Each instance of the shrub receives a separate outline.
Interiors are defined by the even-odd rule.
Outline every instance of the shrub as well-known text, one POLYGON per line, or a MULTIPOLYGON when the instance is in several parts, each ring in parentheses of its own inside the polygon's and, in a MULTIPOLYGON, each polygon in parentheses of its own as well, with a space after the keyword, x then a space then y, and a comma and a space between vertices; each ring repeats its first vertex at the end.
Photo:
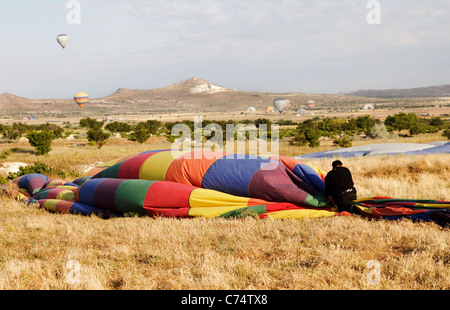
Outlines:
POLYGON ((333 142, 333 144, 342 147, 351 147, 352 145, 352 143, 350 139, 347 135, 345 135, 339 138, 336 138, 333 142))
POLYGON ((94 130, 99 130, 103 127, 104 123, 103 121, 98 121, 89 117, 86 118, 82 119, 81 119, 79 123, 80 123, 80 126, 86 128, 94 130))
POLYGON ((62 178, 66 178, 67 176, 65 172, 58 168, 51 167, 44 163, 39 162, 35 162, 33 165, 25 166, 21 166, 19 167, 19 171, 15 172, 9 172, 8 176, 7 176, 9 180, 28 174, 37 173, 45 175, 54 175, 62 178))
POLYGON ((128 140, 132 141, 136 141, 142 144, 143 143, 148 140, 148 139, 150 136, 151 135, 149 130, 141 126, 136 126, 132 133, 129 134, 128 140))
POLYGON ((450 129, 446 129, 446 131, 445 129, 442 135, 448 139, 450 140, 450 129))
POLYGON ((43 131, 37 132, 38 131, 33 131, 27 134, 27 137, 31 145, 36 148, 36 154, 39 155, 43 155, 49 153, 51 150, 51 144, 55 136, 52 131, 44 130, 43 131))
POLYGON ((89 142, 89 143, 93 143, 97 144, 98 148, 100 149, 108 140, 110 136, 110 134, 106 132, 105 132, 101 129, 89 129, 87 132, 87 138, 89 142))

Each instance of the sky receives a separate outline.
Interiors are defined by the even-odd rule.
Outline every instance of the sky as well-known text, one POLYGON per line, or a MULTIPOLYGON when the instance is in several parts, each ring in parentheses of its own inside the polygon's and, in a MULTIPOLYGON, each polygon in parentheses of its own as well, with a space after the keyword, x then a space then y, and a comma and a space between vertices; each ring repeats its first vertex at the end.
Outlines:
POLYGON ((6 92, 32 99, 69 99, 78 91, 87 92, 92 99, 109 95, 119 88, 146 89, 163 87, 195 76, 227 88, 245 91, 335 93, 364 89, 407 88, 446 84, 450 84, 450 0, 418 1, 414 0, 140 0, 1 0, 0 5, 0 94, 6 92), (57 43, 56 36, 63 33, 71 37, 64 51, 57 43), (79 24, 67 17, 77 17, 75 3, 79 4, 79 24))

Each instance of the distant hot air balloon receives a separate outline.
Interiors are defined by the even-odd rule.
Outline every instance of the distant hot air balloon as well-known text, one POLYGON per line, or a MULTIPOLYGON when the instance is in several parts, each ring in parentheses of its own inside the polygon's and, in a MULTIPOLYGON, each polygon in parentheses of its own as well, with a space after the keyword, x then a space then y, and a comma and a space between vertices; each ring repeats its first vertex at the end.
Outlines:
POLYGON ((250 106, 247 110, 247 112, 255 112, 256 110, 256 108, 252 106, 250 106))
POLYGON ((306 105, 308 109, 314 109, 315 105, 315 101, 313 100, 308 100, 306 105))
POLYGON ((75 94, 74 97, 75 102, 82 108, 83 108, 88 101, 89 100, 88 95, 87 93, 83 92, 79 92, 75 94))
POLYGON ((69 36, 66 34, 61 34, 57 36, 57 41, 61 46, 64 49, 66 46, 69 40, 69 36))
POLYGON ((297 116, 301 116, 306 114, 307 113, 305 109, 301 108, 297 110, 297 116))
POLYGON ((274 112, 274 108, 272 106, 268 106, 266 109, 266 113, 269 113, 274 112))
POLYGON ((287 108, 290 106, 290 100, 283 98, 278 98, 273 101, 273 106, 277 109, 279 113, 281 113, 287 108))

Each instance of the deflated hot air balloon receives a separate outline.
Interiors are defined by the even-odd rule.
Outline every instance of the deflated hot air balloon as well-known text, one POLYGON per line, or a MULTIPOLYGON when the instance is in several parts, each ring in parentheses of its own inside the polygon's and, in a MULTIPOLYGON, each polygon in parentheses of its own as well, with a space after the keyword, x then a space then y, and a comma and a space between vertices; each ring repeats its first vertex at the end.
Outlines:
POLYGON ((87 93, 83 92, 79 92, 75 94, 74 97, 75 102, 82 108, 83 108, 88 101, 89 100, 88 95, 87 93))
POLYGON ((273 106, 277 109, 279 113, 281 113, 287 108, 290 106, 290 100, 283 98, 276 98, 273 102, 273 106))
POLYGON ((266 113, 270 113, 275 111, 275 110, 272 106, 268 106, 265 111, 266 113))
POLYGON ((66 46, 69 40, 69 36, 66 34, 61 34, 57 36, 57 41, 61 46, 64 49, 66 46))
MULTIPOLYGON (((325 171, 296 159, 284 156, 256 157, 251 155, 195 150, 174 151, 170 150, 153 150, 126 156, 95 167, 84 175, 70 182, 58 179, 51 179, 45 175, 34 173, 21 176, 4 185, 0 185, 0 191, 4 191, 16 199, 26 203, 37 203, 42 207, 56 213, 68 213, 88 215, 96 214, 104 218, 129 214, 145 215, 157 217, 200 218, 227 218, 240 217, 251 214, 262 219, 311 218, 351 215, 345 212, 337 213, 325 197, 325 171)), ((415 221, 428 221, 444 226, 450 225, 450 201, 398 199, 387 197, 370 197, 354 201, 357 213, 364 217, 375 219, 397 220, 405 218, 415 221)))

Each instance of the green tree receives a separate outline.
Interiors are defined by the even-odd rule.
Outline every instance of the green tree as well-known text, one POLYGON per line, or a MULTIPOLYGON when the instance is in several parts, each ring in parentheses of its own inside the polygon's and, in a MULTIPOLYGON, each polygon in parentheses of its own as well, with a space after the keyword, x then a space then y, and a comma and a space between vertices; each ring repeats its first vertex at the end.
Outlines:
POLYGON ((338 138, 334 139, 333 144, 336 146, 347 148, 352 146, 352 143, 349 137, 350 136, 344 135, 343 136, 338 138))
POLYGON ((87 132, 87 137, 89 142, 93 142, 96 143, 99 149, 107 142, 110 136, 110 133, 105 132, 101 129, 89 129, 87 132))
POLYGON ((391 127, 396 130, 407 130, 413 128, 413 127, 418 125, 419 121, 419 117, 414 113, 407 113, 401 112, 392 116, 388 116, 385 121, 385 125, 391 127))
POLYGON ((116 122, 108 123, 105 127, 105 129, 109 131, 114 133, 117 132, 129 132, 132 130, 132 126, 131 125, 126 123, 120 122, 114 121, 116 122))
POLYGON ((81 127, 95 130, 99 130, 103 127, 104 123, 104 121, 98 121, 89 117, 82 119, 79 121, 81 127))
POLYGON ((304 132, 306 140, 307 141, 309 146, 312 147, 316 147, 320 146, 320 144, 319 140, 321 136, 321 132, 319 129, 315 128, 306 128, 304 132))
POLYGON ((140 125, 138 124, 129 135, 128 140, 132 141, 136 141, 142 144, 143 143, 148 140, 151 134, 149 129, 146 127, 144 123, 141 124, 143 125, 140 125))
POLYGON ((11 125, 5 125, 2 132, 4 140, 17 140, 21 138, 26 132, 30 131, 31 127, 25 124, 21 123, 14 123, 11 125))
POLYGON ((410 135, 416 135, 426 133, 426 128, 423 124, 419 123, 412 125, 409 130, 410 135))
POLYGON ((449 141, 450 139, 450 129, 446 129, 444 130, 442 135, 448 139, 449 141))
POLYGON ((445 124, 444 120, 443 120, 439 117, 434 117, 430 119, 430 125, 432 126, 439 127, 443 127, 445 124))
POLYGON ((298 125, 296 134, 294 136, 293 141, 302 145, 308 144, 311 147, 316 147, 320 146, 320 144, 319 140, 322 135, 321 129, 320 131, 316 122, 312 120, 307 120, 302 123, 298 125))
POLYGON ((31 145, 36 148, 36 154, 39 155, 43 155, 49 153, 51 150, 51 144, 53 140, 55 137, 53 132, 48 130, 44 130, 42 131, 33 131, 27 134, 26 138, 27 137, 31 145))
POLYGON ((367 135, 371 132, 370 131, 375 124, 376 124, 376 120, 372 118, 368 115, 364 115, 366 116, 360 116, 355 119, 356 126, 361 130, 367 135))

